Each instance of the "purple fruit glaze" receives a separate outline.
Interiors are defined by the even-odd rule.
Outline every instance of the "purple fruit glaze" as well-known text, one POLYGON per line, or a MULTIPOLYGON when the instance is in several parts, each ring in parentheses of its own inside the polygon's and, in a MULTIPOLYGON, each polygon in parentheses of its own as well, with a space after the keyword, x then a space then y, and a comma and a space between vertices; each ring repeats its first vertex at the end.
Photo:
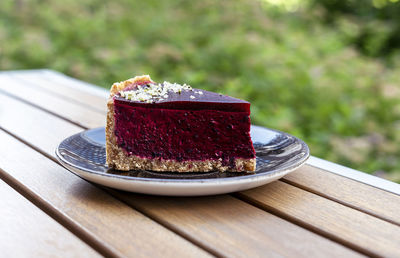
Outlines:
POLYGON ((115 96, 115 101, 119 103, 124 103, 131 106, 138 106, 143 107, 156 108, 194 110, 209 110, 232 111, 230 112, 239 111, 246 112, 250 113, 250 103, 246 101, 228 96, 203 90, 197 89, 183 91, 180 93, 168 93, 168 98, 161 101, 157 100, 153 103, 148 103, 128 100, 118 95, 115 96), (203 94, 199 94, 200 91, 203 94), (195 98, 191 98, 192 95, 195 98))

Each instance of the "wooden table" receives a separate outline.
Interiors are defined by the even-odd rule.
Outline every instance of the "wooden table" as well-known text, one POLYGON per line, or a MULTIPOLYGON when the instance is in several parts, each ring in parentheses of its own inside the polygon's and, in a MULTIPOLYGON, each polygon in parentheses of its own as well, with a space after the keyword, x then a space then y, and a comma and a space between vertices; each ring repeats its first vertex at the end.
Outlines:
POLYGON ((374 256, 400 257, 400 188, 397 184, 381 179, 313 157, 301 168, 279 181, 248 191, 226 195, 190 198, 156 197, 118 191, 92 184, 69 172, 57 163, 54 151, 58 143, 66 137, 88 128, 103 126, 105 121, 107 91, 50 70, 0 71, 0 257, 30 256, 68 256, 190 257, 222 256, 235 257, 271 257, 280 256, 303 257, 333 257, 374 256))

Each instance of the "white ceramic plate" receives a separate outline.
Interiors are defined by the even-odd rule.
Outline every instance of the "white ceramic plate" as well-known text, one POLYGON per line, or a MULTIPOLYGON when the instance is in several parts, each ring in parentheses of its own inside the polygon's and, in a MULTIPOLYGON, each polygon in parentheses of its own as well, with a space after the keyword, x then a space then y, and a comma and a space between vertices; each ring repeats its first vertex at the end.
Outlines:
POLYGON ((251 126, 251 137, 256 150, 257 162, 257 170, 253 173, 223 173, 219 172, 197 173, 165 173, 149 171, 133 171, 125 172, 108 169, 105 163, 105 133, 104 128, 91 129, 71 136, 62 141, 56 150, 56 154, 61 164, 74 173, 87 180, 98 184, 122 190, 146 194, 176 196, 196 196, 221 194, 245 190, 263 185, 278 179, 303 165, 309 157, 309 148, 304 142, 297 138, 285 133, 257 126, 251 126))

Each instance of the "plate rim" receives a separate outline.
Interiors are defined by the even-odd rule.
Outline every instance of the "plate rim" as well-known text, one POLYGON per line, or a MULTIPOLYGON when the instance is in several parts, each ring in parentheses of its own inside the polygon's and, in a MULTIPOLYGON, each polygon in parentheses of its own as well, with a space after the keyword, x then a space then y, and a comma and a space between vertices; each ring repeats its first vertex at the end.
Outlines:
POLYGON ((191 185, 196 184, 214 183, 219 185, 224 184, 228 184, 233 182, 240 183, 262 180, 270 177, 276 174, 281 174, 285 175, 304 165, 310 156, 310 151, 308 145, 302 140, 292 135, 278 130, 256 125, 251 125, 253 126, 276 132, 293 138, 300 143, 302 147, 305 151, 305 155, 297 162, 283 169, 273 169, 264 173, 256 174, 252 174, 236 177, 213 178, 197 179, 184 179, 162 178, 144 178, 121 175, 103 173, 91 169, 78 167, 63 158, 59 151, 60 149, 60 145, 66 140, 79 134, 92 130, 98 130, 104 128, 104 126, 85 130, 65 138, 58 144, 55 150, 56 157, 60 164, 72 172, 79 175, 79 173, 87 173, 92 175, 126 181, 132 181, 146 183, 159 183, 164 185, 167 184, 178 184, 182 185, 191 184, 191 185))

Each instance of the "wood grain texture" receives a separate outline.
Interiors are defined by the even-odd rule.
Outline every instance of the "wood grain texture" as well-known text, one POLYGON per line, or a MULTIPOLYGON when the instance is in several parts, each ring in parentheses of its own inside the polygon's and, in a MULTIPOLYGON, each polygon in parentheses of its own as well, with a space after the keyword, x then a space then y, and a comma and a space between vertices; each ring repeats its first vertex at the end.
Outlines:
POLYGON ((346 178, 351 179, 357 182, 360 182, 364 184, 369 185, 387 192, 393 193, 394 194, 400 196, 400 184, 395 182, 390 181, 386 179, 379 177, 341 165, 337 163, 334 163, 330 161, 315 157, 316 156, 310 156, 306 163, 311 166, 346 178))
MULTIPOLYGON (((396 214, 391 210, 382 206, 374 209, 374 200, 370 198, 365 198, 365 194, 373 195, 377 189, 355 182, 355 185, 347 185, 346 188, 353 187, 352 194, 341 200, 342 195, 336 192, 340 180, 331 185, 326 179, 323 183, 325 174, 331 174, 321 170, 322 171, 314 171, 313 176, 321 177, 318 184, 311 184, 303 178, 288 177, 284 180, 292 184, 324 196, 332 200, 326 199, 300 189, 296 187, 290 186, 287 194, 286 192, 287 184, 279 182, 273 184, 286 185, 285 191, 279 191, 281 186, 264 196, 261 189, 270 189, 269 185, 260 188, 255 190, 260 191, 256 196, 252 196, 245 192, 241 197, 252 203, 254 203, 264 209, 273 211, 281 216, 288 218, 314 230, 357 248, 362 249, 371 254, 382 254, 381 249, 387 245, 390 246, 384 254, 393 254, 393 248, 391 240, 386 240, 377 245, 371 244, 375 239, 382 240, 387 237, 382 230, 386 230, 392 233, 397 237, 397 227, 384 221, 380 220, 361 212, 349 208, 332 201, 336 199, 341 201, 348 206, 367 211, 375 216, 381 217, 384 219, 397 220, 396 214), (256 199, 257 196, 263 196, 268 200, 269 194, 277 198, 275 202, 269 203, 264 200, 256 199), (292 204, 293 198, 301 201, 295 202, 301 205, 287 208, 287 203, 292 204), (359 184, 365 187, 365 192, 358 194, 357 188, 359 184), (320 210, 325 217, 325 209, 329 212, 328 216, 321 221, 320 210), (362 242, 365 238, 369 239, 367 248, 362 242), (368 224, 376 222, 381 227, 377 228, 368 224), (352 223, 353 215, 357 220, 354 226, 352 223), (378 230, 378 235, 374 237, 373 230, 378 230), (319 189, 321 188, 321 184, 325 187, 322 193, 319 189), (336 216, 340 218, 337 225, 336 216), (313 212, 306 212, 306 208, 313 212), (307 196, 313 196, 309 200, 307 196), (362 237, 357 240, 358 236, 364 236, 362 237), (274 193, 280 196, 274 196, 274 193)), ((50 155, 52 155, 53 149, 49 147, 52 143, 46 142, 46 140, 37 138, 25 129, 15 128, 19 126, 25 127, 23 122, 15 122, 11 123, 7 122, 7 126, 13 130, 17 131, 18 135, 50 155)), ((56 123, 64 124, 59 121, 50 115, 43 112, 40 116, 52 123, 54 119, 56 123)), ((148 210, 146 211, 159 220, 169 225, 167 220, 163 220, 154 213, 157 208, 152 211, 148 210)), ((389 193, 380 190, 378 194, 381 198, 385 199, 389 193)), ((63 117, 62 109, 56 106, 53 111, 63 117)), ((82 125, 90 127, 88 121, 82 120, 82 125)), ((174 224, 170 224, 178 230, 185 230, 178 227, 174 224)), ((52 134, 50 130, 46 129, 44 134, 52 134)), ((1 113, 0 116, 0 125, 2 125, 1 120, 1 113)), ((59 136, 61 141, 64 136, 59 136)), ((64 125, 69 128, 72 125, 64 125)), ((310 180, 313 177, 307 175, 310 180)), ((59 98, 59 96, 54 95, 55 98, 59 98)), ((98 125, 102 125, 100 120, 98 125)), ((140 209, 144 208, 140 205, 140 209)))
MULTIPOLYGON (((383 219, 399 224, 400 222, 400 197, 382 190, 339 176, 317 168, 306 165, 295 173, 290 174, 284 178, 289 182, 306 190, 319 194, 347 205, 374 215, 383 219), (392 205, 387 205, 383 200, 388 200, 392 205), (337 191, 337 185, 341 185, 341 190, 337 191), (360 188, 356 191, 352 190, 355 188, 360 188)), ((88 122, 86 118, 80 121, 83 126, 87 128, 94 124, 100 126, 104 125, 102 119, 99 119, 95 122, 88 122)), ((66 77, 61 79, 56 73, 52 77, 54 81, 66 81, 66 77)), ((62 116, 63 109, 58 108, 54 111, 59 115, 62 116)), ((85 85, 79 85, 83 87, 85 85)), ((70 90, 75 91, 75 89, 70 90)))
POLYGON ((91 95, 92 95, 102 98, 100 99, 108 98, 109 94, 109 90, 114 82, 112 81, 105 85, 102 85, 106 87, 104 88, 101 86, 95 85, 66 75, 62 73, 58 72, 54 70, 44 69, 43 71, 42 69, 40 74, 44 79, 63 84, 64 85, 69 87, 67 88, 72 88, 84 91, 91 95))
MULTIPOLYGON (((115 255, 132 255, 144 257, 152 255, 172 257, 176 255, 189 256, 208 256, 205 252, 189 242, 139 213, 98 188, 74 175, 52 161, 8 135, 0 130, 0 163, 1 173, 16 184, 23 188, 30 196, 60 219, 80 229, 80 234, 86 234, 98 244, 102 243, 115 255)), ((25 141, 38 146, 45 152, 53 154, 55 148, 63 137, 80 130, 80 128, 50 115, 43 111, 31 107, 9 97, 0 94, 0 110, 4 110, 8 107, 14 107, 5 112, 0 112, 0 126, 11 131, 25 141)))
MULTIPOLYGON (((57 114, 62 114, 62 117, 82 126, 90 128, 99 126, 99 124, 105 124, 105 115, 100 111, 82 107, 82 105, 78 103, 69 101, 67 99, 63 98, 54 97, 51 93, 35 89, 31 84, 24 83, 6 74, 0 74, 0 89, 7 93, 48 111, 49 112, 57 114), (57 110, 57 113, 53 112, 57 110)), ((105 100, 103 104, 105 105, 105 100)))
POLYGON ((347 249, 342 246, 321 237, 250 205, 228 195, 204 197, 158 197, 125 193, 118 191, 112 190, 113 194, 152 217, 174 228, 182 234, 209 248, 217 251, 228 257, 332 257, 351 257, 360 255, 347 249))
MULTIPOLYGON (((169 216, 167 212, 160 209, 158 217, 151 213, 151 218, 156 219, 168 227, 180 233, 191 232, 191 235, 184 235, 196 243, 218 254, 224 255, 235 254, 240 255, 235 249, 240 242, 246 243, 256 247, 258 251, 262 250, 262 254, 278 255, 288 253, 295 255, 307 256, 313 254, 331 256, 340 254, 352 256, 357 254, 342 246, 251 206, 229 196, 229 202, 219 211, 218 206, 224 202, 218 202, 210 208, 206 208, 203 201, 198 209, 189 207, 186 212, 180 215, 187 217, 185 225, 178 221, 176 217, 170 217, 175 219, 175 223, 160 219, 169 216), (254 213, 259 214, 251 220, 256 226, 252 225, 252 231, 260 227, 258 235, 260 240, 252 244, 245 224, 241 225, 245 221, 244 217, 254 213), (309 244, 295 245, 288 245, 287 243, 299 242, 299 239, 306 239, 309 244), (229 211, 234 212, 240 206, 240 214, 235 217, 228 217, 229 211), (204 232, 197 236, 197 232, 192 230, 194 225, 204 232), (270 230, 268 226, 269 221, 273 221, 276 230, 270 230), (199 225, 199 209, 203 209, 199 225), (225 215, 220 216, 220 220, 214 220, 220 213, 225 215), (257 217, 263 219, 256 223, 257 217), (228 224, 233 219, 234 223, 228 224), (283 241, 272 240, 275 238, 283 241), (268 241, 262 241, 265 237, 268 241), (220 236, 224 237, 222 242, 220 236), (318 243, 315 247, 313 243, 318 243)), ((92 223, 97 224, 98 216, 110 216, 107 212, 111 213, 120 206, 115 204, 112 209, 104 209, 104 204, 101 200, 107 198, 99 196, 98 192, 92 193, 94 187, 84 181, 79 179, 50 161, 45 159, 38 154, 29 154, 27 160, 21 160, 16 153, 4 159, 9 161, 9 166, 4 171, 10 171, 15 167, 14 162, 20 161, 22 167, 12 173, 12 176, 17 177, 19 182, 32 188, 36 191, 43 191, 36 195, 52 199, 51 206, 61 206, 60 210, 68 210, 68 217, 73 215, 74 220, 85 220, 85 224, 93 231, 106 230, 116 230, 116 232, 101 233, 102 236, 107 235, 108 239, 100 238, 107 243, 118 241, 117 235, 125 241, 132 241, 133 238, 121 233, 123 226, 114 225, 117 218, 104 219, 96 228, 92 223), (23 171, 32 166, 29 160, 34 160, 35 173, 42 173, 39 178, 17 171, 23 171), (70 195, 74 195, 73 205, 67 203, 64 207, 61 199, 71 199, 70 195), (94 217, 92 209, 102 211, 94 217), (83 207, 78 205, 83 199, 87 206, 83 207), (114 224, 110 228, 104 229, 107 224, 114 224), (51 186, 45 182, 51 178, 51 186), (75 207, 72 211, 67 209, 71 206, 75 207), (58 197, 57 191, 61 193, 62 197, 58 197), (91 216, 84 216, 87 212, 91 216), (70 193, 71 189, 76 189, 70 193)), ((27 114, 27 118, 11 122, 0 114, 0 125, 50 156, 54 155, 55 145, 65 137, 63 129, 58 131, 58 127, 73 130, 79 130, 79 128, 50 114, 32 107, 6 96, 0 95, 0 107, 11 104, 15 107, 12 115, 19 116, 27 114), (37 119, 45 120, 47 124, 39 123, 37 127, 28 128, 29 124, 33 123, 37 119), (50 133, 53 138, 47 138, 50 133), (45 126, 49 123, 53 126, 45 126)), ((134 216, 124 215, 128 211, 120 211, 122 218, 118 219, 133 223, 128 219, 137 220, 134 216)), ((129 199, 130 195, 118 191, 120 199, 124 195, 129 199)), ((145 232, 141 232, 139 227, 137 234, 143 234, 143 239, 147 239, 145 232)), ((19 154, 23 149, 19 144, 16 148, 19 154)), ((161 202, 166 199, 162 197, 156 197, 161 202)), ((16 144, 11 142, 6 145, 15 146, 16 144)), ((4 164, 1 157, 0 164, 4 164)), ((158 251, 158 246, 153 248, 158 251)), ((125 228, 131 228, 128 224, 125 228)))
POLYGON ((57 146, 63 137, 65 138, 71 135, 82 131, 82 128, 50 115, 46 112, 42 111, 15 99, 5 95, 0 92, 0 126, 27 141, 35 145, 39 145, 44 149, 50 152, 54 152, 57 146))
POLYGON ((242 192, 238 195, 263 209, 273 212, 330 237, 338 241, 363 251, 370 255, 391 257, 400 256, 400 227, 394 225, 385 221, 319 196, 290 185, 280 181, 276 181, 265 186, 242 192))
MULTIPOLYGON (((318 169, 307 165, 296 172, 288 175, 284 179, 292 184, 307 190, 321 195, 349 206, 355 208, 391 222, 399 224, 400 220, 400 216, 399 207, 400 197, 379 189, 318 169), (392 204, 389 205, 383 200, 387 200, 392 204), (338 185, 340 185, 340 191, 338 191, 338 185), (357 192, 353 190, 357 188, 357 192)), ((57 105, 51 106, 51 110, 58 115, 72 121, 78 121, 81 126, 88 128, 99 126, 104 126, 104 119, 105 113, 99 112, 101 115, 90 116, 86 114, 87 110, 81 107, 81 112, 70 111, 70 104, 67 99, 65 102, 61 102, 57 105)), ((53 81, 62 81, 66 84, 65 78, 61 79, 55 75, 51 77, 53 81)), ((7 82, 9 83, 21 87, 20 81, 7 82)), ((30 74, 31 78, 34 76, 41 77, 42 73, 30 74)), ((0 74, 0 89, 2 82, 6 82, 0 74)), ((24 77, 25 73, 19 72, 19 77, 24 77)), ((73 92, 77 90, 74 88, 69 89, 73 92)), ((47 97, 43 95, 42 99, 47 97)), ((59 99, 56 95, 55 99, 59 99)), ((79 92, 75 92, 77 95, 79 92)))
POLYGON ((287 182, 322 196, 329 198, 338 202, 373 215, 395 224, 400 225, 400 196, 384 191, 332 173, 307 165, 284 177, 285 182, 287 182))
POLYGON ((85 107, 89 107, 101 111, 106 111, 105 98, 91 94, 85 90, 81 90, 78 88, 74 88, 74 90, 70 90, 72 88, 60 80, 57 81, 49 79, 49 76, 46 76, 46 73, 36 72, 28 72, 23 72, 9 73, 14 79, 20 83, 28 85, 33 88, 37 90, 45 91, 56 97, 66 99, 72 102, 78 103, 85 107))
POLYGON ((58 257, 62 255, 64 257, 102 257, 99 254, 86 244, 35 206, 4 182, 0 180, 0 194, 1 198, 0 207, 0 252, 2 257, 58 257))

